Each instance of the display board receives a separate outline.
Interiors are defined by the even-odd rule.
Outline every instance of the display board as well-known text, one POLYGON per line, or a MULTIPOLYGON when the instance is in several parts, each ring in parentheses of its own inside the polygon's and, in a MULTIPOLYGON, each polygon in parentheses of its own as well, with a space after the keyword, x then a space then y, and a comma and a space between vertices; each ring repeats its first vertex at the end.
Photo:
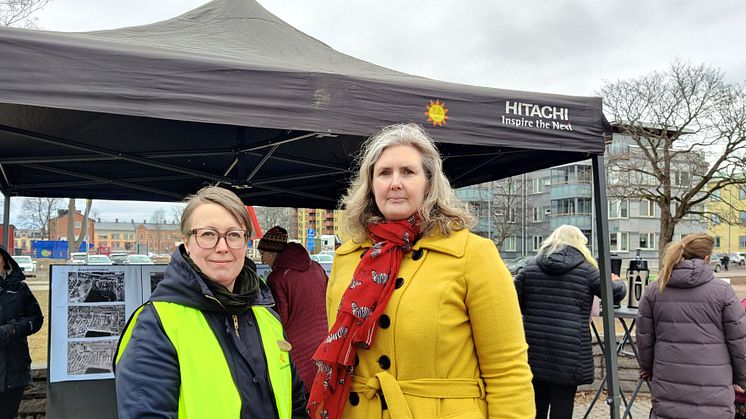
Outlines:
POLYGON ((51 265, 50 279, 49 326, 49 359, 48 418, 117 418, 112 364, 119 338, 129 317, 135 309, 148 300, 153 289, 162 278, 167 265, 51 265), (96 396, 88 398, 78 397, 81 393, 96 396), (75 400, 75 406, 70 405, 75 400))

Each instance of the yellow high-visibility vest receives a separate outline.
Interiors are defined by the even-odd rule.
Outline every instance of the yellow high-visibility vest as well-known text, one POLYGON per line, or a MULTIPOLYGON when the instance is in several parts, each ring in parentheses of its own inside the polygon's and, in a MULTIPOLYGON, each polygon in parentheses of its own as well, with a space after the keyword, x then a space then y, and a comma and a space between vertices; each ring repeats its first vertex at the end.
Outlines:
MULTIPOLYGON (((238 389, 219 343, 203 314, 200 310, 174 303, 164 302, 152 302, 166 334, 176 350, 180 369, 180 381, 178 415, 180 419, 188 419, 212 417, 227 418, 239 418, 242 405, 238 389)), ((290 419, 292 412, 292 377, 289 353, 280 349, 279 343, 284 341, 284 333, 280 322, 266 307, 252 307, 258 325, 266 360, 270 379, 280 419, 290 419)), ((116 359, 117 364, 126 348, 143 305, 134 314, 122 336, 117 352, 116 359)))

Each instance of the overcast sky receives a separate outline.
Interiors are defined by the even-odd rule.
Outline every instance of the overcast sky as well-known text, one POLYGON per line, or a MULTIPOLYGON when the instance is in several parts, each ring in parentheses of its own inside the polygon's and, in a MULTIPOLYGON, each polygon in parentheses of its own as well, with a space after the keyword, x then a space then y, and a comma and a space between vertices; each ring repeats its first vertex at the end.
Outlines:
MULTIPOLYGON (((586 96, 595 94, 603 82, 640 76, 654 70, 665 69, 675 57, 720 68, 731 81, 746 81, 746 2, 739 0, 697 2, 658 0, 610 1, 586 0, 582 1, 482 0, 461 1, 433 0, 425 2, 401 0, 356 1, 329 0, 261 0, 261 4, 271 12, 300 30, 349 55, 400 71, 446 81, 500 88, 586 96)), ((38 16, 41 29, 62 31, 85 31, 146 24, 174 17, 207 2, 200 0, 54 0, 38 16)), ((118 205, 109 201, 95 201, 94 208, 100 218, 112 221, 116 218, 141 220, 163 205, 153 203, 118 205)))

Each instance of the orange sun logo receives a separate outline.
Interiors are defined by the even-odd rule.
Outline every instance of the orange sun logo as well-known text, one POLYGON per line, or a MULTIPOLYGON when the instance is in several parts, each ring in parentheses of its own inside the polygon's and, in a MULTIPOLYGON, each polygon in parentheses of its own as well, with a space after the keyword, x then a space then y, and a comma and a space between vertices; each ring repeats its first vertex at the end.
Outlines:
POLYGON ((448 110, 445 106, 445 103, 438 100, 434 102, 431 100, 429 105, 425 114, 428 118, 428 122, 432 122, 433 126, 442 126, 446 125, 446 121, 448 118, 447 114, 448 110))

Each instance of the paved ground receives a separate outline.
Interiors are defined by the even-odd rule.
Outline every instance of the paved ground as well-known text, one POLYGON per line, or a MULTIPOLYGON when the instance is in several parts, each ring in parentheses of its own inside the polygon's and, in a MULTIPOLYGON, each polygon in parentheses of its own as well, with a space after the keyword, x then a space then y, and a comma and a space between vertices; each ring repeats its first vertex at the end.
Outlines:
MULTIPOLYGON (((581 419, 585 418, 594 419, 610 418, 610 409, 606 402, 606 396, 604 393, 595 404, 592 410, 588 416, 584 416, 589 406, 594 394, 593 392, 578 393, 575 402, 573 419, 581 419)), ((626 418, 648 418, 651 406, 649 394, 639 394, 632 405, 630 413, 626 418)), ((619 415, 621 419, 625 412, 625 405, 622 403, 619 410, 619 415)), ((629 393, 624 396, 629 397, 629 393)))

